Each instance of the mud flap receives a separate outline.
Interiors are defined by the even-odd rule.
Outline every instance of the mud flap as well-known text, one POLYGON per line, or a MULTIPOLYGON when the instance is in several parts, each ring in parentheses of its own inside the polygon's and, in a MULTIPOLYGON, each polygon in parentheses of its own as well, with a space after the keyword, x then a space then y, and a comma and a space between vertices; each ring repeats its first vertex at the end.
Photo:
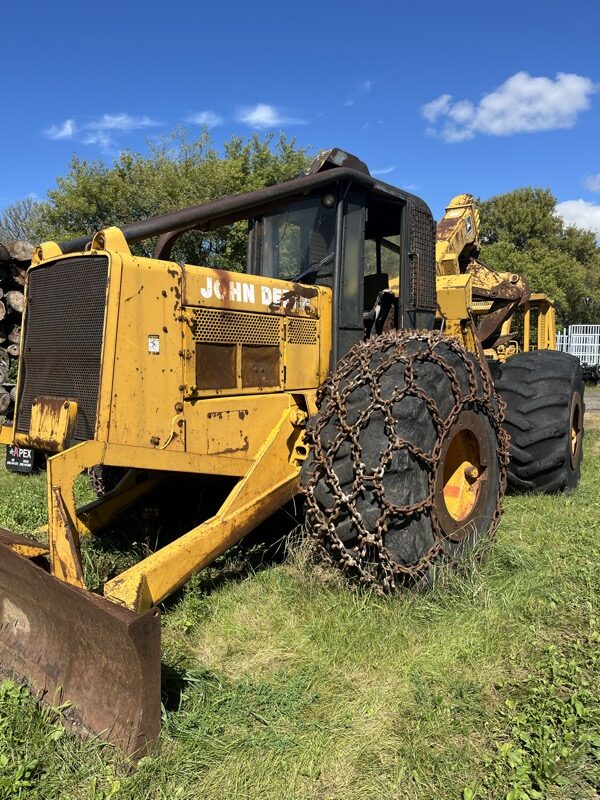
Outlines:
POLYGON ((94 594, 81 590, 56 579, 41 567, 0 542, 0 671, 29 687, 38 698, 52 705, 69 704, 64 713, 67 721, 84 732, 96 734, 121 747, 129 754, 140 757, 160 733, 160 612, 156 607, 143 614, 137 614, 94 594))

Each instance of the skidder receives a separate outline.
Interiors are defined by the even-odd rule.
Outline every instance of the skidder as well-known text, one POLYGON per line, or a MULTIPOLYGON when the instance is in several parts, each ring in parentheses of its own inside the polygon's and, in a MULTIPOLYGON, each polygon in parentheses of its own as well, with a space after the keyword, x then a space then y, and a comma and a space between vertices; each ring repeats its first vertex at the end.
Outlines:
MULTIPOLYGON (((454 559, 497 526, 505 485, 507 438, 489 364, 501 360, 499 343, 494 355, 488 348, 505 311, 494 307, 476 323, 473 299, 477 291, 502 292, 514 306, 521 285, 480 267, 473 273, 475 219, 468 201, 453 204, 451 218, 465 221, 463 235, 447 240, 436 261, 436 229, 429 207, 418 197, 373 178, 361 160, 337 149, 320 154, 306 175, 278 185, 100 231, 70 242, 46 242, 36 247, 28 274, 14 423, 1 427, 1 441, 47 453, 48 542, 0 530, 0 666, 51 702, 69 702, 72 721, 139 755, 160 734, 160 603, 302 490, 306 497, 308 525, 321 551, 361 582, 386 592, 409 582, 428 583, 437 564, 454 559), (186 498, 197 512, 188 530, 161 531, 160 546, 92 592, 86 585, 80 547, 83 537, 99 537, 126 510, 157 495, 168 496, 176 518, 186 498), (179 236, 201 230, 215 237, 241 220, 248 226, 246 273, 176 262, 170 255, 179 236), (75 506, 73 486, 78 474, 92 469, 102 496, 81 509, 75 506), (128 245, 152 237, 156 240, 153 258, 135 257, 128 245)), ((573 430, 580 431, 581 415, 573 414, 573 430)))

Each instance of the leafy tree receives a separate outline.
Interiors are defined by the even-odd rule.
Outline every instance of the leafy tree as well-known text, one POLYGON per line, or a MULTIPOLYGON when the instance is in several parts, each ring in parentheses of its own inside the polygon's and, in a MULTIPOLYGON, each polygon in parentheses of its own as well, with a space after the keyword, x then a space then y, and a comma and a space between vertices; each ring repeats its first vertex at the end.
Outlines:
POLYGON ((593 232, 566 225, 555 213, 556 199, 549 189, 524 187, 508 193, 496 196, 480 203, 481 221, 482 259, 495 269, 524 273, 533 291, 545 292, 554 299, 559 324, 594 322, 600 321, 600 250, 593 232))
MULTIPOLYGON (((36 239, 66 240, 91 233, 109 225, 121 225, 228 195, 252 190, 293 178, 304 172, 310 162, 308 152, 283 135, 274 143, 271 134, 262 139, 256 134, 246 141, 236 135, 224 144, 221 153, 212 146, 210 136, 205 129, 198 138, 190 140, 184 130, 180 129, 151 148, 147 156, 124 150, 112 166, 100 161, 89 162, 74 155, 67 175, 58 178, 56 188, 49 191, 47 201, 41 205, 36 224, 36 239)), ((239 270, 245 263, 247 223, 241 222, 215 232, 184 234, 171 255, 175 260, 239 270)), ((155 242, 147 241, 131 247, 139 254, 151 255, 155 242)))
POLYGON ((25 240, 29 241, 36 238, 36 231, 41 204, 30 198, 19 201, 5 208, 0 215, 0 241, 10 242, 16 240, 25 240))

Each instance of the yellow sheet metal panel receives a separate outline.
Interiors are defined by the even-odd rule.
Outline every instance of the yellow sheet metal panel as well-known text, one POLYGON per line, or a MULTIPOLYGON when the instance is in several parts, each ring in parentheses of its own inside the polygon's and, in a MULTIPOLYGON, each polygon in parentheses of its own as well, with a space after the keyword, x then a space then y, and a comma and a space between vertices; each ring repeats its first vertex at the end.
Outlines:
MULTIPOLYGON (((284 365, 285 317, 268 313, 246 312, 221 308, 215 309, 186 307, 185 351, 190 354, 186 361, 184 377, 186 397, 193 397, 280 391, 284 388, 285 376, 284 365)), ((313 319, 304 321, 315 323, 313 319)))
POLYGON ((319 380, 317 385, 323 383, 329 374, 331 366, 330 362, 333 343, 333 308, 332 291, 328 289, 323 291, 320 297, 321 308, 319 338, 319 380))
POLYGON ((175 453, 198 455, 203 471, 235 475, 243 473, 291 398, 284 391, 295 391, 308 411, 314 404, 314 393, 328 373, 331 348, 331 290, 326 287, 303 286, 276 280, 132 256, 120 232, 107 230, 94 238, 94 247, 107 246, 111 251, 94 249, 92 254, 109 256, 110 274, 103 338, 96 441, 109 443, 111 454, 119 450, 118 463, 129 466, 141 464, 140 448, 160 453, 165 470, 182 468, 175 453), (214 346, 211 365, 217 389, 206 388, 193 392, 199 374, 206 381, 206 363, 198 364, 197 347, 203 346, 202 358, 214 346), (231 460, 240 462, 240 467, 223 465, 231 460))
POLYGON ((69 446, 76 426, 77 416, 77 405, 75 401, 64 398, 42 396, 35 398, 32 405, 29 437, 20 436, 21 440, 35 448, 52 452, 58 452, 65 449, 69 446))
POLYGON ((325 287, 306 286, 268 278, 186 266, 184 270, 184 300, 187 328, 184 333, 186 358, 185 377, 186 397, 204 397, 218 395, 240 395, 288 390, 317 388, 328 372, 331 346, 331 290, 325 287))
POLYGON ((320 310, 319 297, 328 290, 321 287, 303 285, 286 281, 240 273, 235 273, 203 267, 185 265, 184 270, 183 297, 183 305, 213 308, 223 308, 241 311, 251 311, 279 315, 291 315, 318 318, 320 310))
MULTIPOLYGON (((271 302, 284 282, 243 275, 230 282, 227 304, 220 296, 224 293, 223 273, 200 267, 183 267, 167 262, 123 257, 120 299, 115 296, 112 311, 118 310, 109 438, 109 443, 133 447, 150 447, 168 454, 184 449, 189 453, 244 461, 253 458, 290 400, 284 389, 315 391, 328 370, 331 342, 330 291, 319 287, 300 287, 294 296, 303 300, 298 307, 295 300, 265 312, 263 288, 269 288, 271 302), (202 298, 203 305, 184 306, 182 300, 189 297, 202 298), (204 297, 201 290, 211 285, 212 297, 204 297), (329 329, 322 339, 321 317, 329 329), (243 289, 245 285, 254 287, 253 293, 243 289)), ((211 462, 209 471, 219 474, 222 468, 211 462)))
POLYGON ((125 248, 120 252, 101 252, 109 257, 109 274, 107 294, 107 305, 104 324, 102 358, 98 398, 96 438, 101 441, 106 442, 108 438, 109 426, 112 407, 112 397, 114 378, 117 362, 115 356, 117 349, 118 324, 120 315, 121 286, 124 262, 129 262, 132 257, 124 240, 121 247, 125 248))
POLYGON ((300 319, 291 317, 286 319, 285 350, 285 388, 289 390, 317 387, 321 382, 319 350, 319 344, 321 340, 322 320, 300 319))
POLYGON ((186 357, 184 378, 186 397, 203 397, 219 395, 238 395, 315 388, 322 382, 321 369, 321 346, 329 352, 329 336, 324 343, 321 338, 322 325, 320 318, 276 315, 226 309, 188 308, 184 309, 189 323, 184 334, 186 357))
POLYGON ((184 411, 186 419, 186 437, 188 450, 199 455, 217 455, 234 459, 253 459, 272 430, 275 423, 292 402, 289 394, 280 392, 262 395, 251 395, 231 397, 223 397, 186 401, 184 411))
POLYGON ((479 214, 471 195, 457 195, 451 201, 437 227, 436 246, 436 254, 437 274, 449 276, 460 273, 460 266, 459 261, 466 247, 470 245, 476 247, 478 243, 479 214))
POLYGON ((223 476, 240 477, 245 474, 253 459, 240 457, 233 458, 229 455, 216 455, 198 454, 167 449, 163 450, 156 448, 126 446, 115 444, 108 444, 101 463, 113 466, 134 467, 138 469, 160 470, 162 472, 183 472, 195 474, 213 474, 223 476))
POLYGON ((0 427, 0 445, 9 445, 13 443, 14 439, 14 430, 13 425, 9 423, 10 424, 5 424, 0 427))
MULTIPOLYGON (((181 318, 182 270, 177 264, 131 257, 123 259, 120 297, 109 296, 109 318, 115 319, 116 336, 114 346, 114 373, 111 388, 105 380, 102 384, 103 399, 110 397, 110 416, 109 441, 121 444, 160 448, 171 437, 171 446, 178 447, 172 436, 172 418, 183 410, 183 328, 181 318)), ((111 361, 111 354, 107 343, 104 360, 111 361)))
POLYGON ((443 317, 448 320, 464 320, 469 318, 470 310, 472 303, 472 291, 471 276, 467 274, 437 276, 436 285, 438 309, 443 317))

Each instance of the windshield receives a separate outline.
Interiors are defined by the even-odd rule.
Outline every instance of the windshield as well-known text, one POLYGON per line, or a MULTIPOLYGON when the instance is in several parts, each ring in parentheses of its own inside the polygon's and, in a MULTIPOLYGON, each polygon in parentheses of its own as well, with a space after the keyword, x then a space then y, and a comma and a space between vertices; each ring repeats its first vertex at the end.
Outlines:
POLYGON ((285 208, 263 218, 263 240, 261 274, 289 280, 305 273, 313 268, 317 269, 321 274, 332 273, 333 255, 335 236, 335 198, 329 193, 325 198, 327 203, 332 203, 332 207, 326 207, 321 196, 316 196, 291 204, 285 208))

